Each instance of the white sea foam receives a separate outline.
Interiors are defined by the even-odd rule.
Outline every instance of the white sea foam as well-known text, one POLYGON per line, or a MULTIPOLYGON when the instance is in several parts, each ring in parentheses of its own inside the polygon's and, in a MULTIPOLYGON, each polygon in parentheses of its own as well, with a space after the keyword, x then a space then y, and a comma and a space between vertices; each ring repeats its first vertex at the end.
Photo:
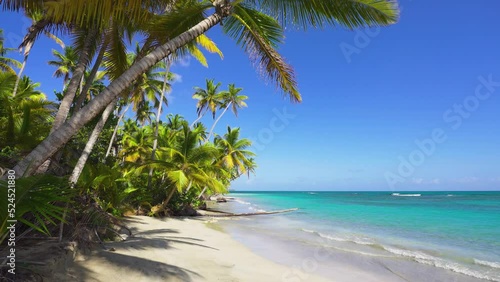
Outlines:
POLYGON ((500 282, 500 277, 497 276, 495 277, 490 276, 482 272, 469 269, 457 263, 455 263, 443 260, 442 259, 428 260, 415 259, 417 262, 430 265, 441 268, 453 271, 462 274, 470 276, 481 279, 483 279, 491 281, 500 282))
MULTIPOLYGON (((460 264, 439 258, 423 253, 424 252, 406 250, 384 246, 384 249, 390 252, 399 256, 408 258, 420 263, 430 265, 474 277, 488 280, 493 281, 500 282, 500 277, 493 277, 489 276, 482 272, 473 270, 466 267, 460 264)), ((488 264, 492 262, 490 262, 480 261, 485 263, 482 265, 492 266, 488 264)), ((476 261, 478 260, 474 260, 476 263, 481 264, 476 261)))
POLYGON ((500 262, 494 262, 486 261, 482 260, 474 259, 474 263, 476 264, 490 267, 500 269, 500 262))
POLYGON ((414 251, 406 250, 395 248, 384 246, 384 249, 392 253, 397 255, 414 259, 428 260, 432 260, 436 259, 434 257, 418 251, 414 251))
MULTIPOLYGON (((500 277, 495 276, 493 277, 482 272, 467 268, 466 266, 450 261, 430 255, 420 251, 415 251, 386 246, 382 245, 381 247, 388 252, 399 257, 403 257, 421 263, 453 271, 462 274, 491 281, 500 282, 500 277)), ((376 243, 364 239, 347 237, 343 238, 338 237, 308 229, 302 229, 302 231, 313 234, 326 239, 339 242, 350 242, 362 245, 376 245, 376 243)), ((500 263, 474 259, 474 263, 478 265, 499 269, 500 269, 500 263)), ((361 254, 361 255, 383 257, 383 255, 364 252, 357 250, 348 250, 343 248, 333 247, 334 248, 343 251, 361 254)))
POLYGON ((420 194, 405 194, 395 193, 390 194, 393 196, 406 197, 419 197, 422 195, 420 194))
POLYGON ((348 242, 355 243, 361 245, 374 245, 375 243, 366 239, 359 238, 355 237, 342 238, 330 235, 331 234, 325 234, 312 230, 307 229, 303 229, 301 230, 308 233, 312 233, 318 235, 319 237, 334 241, 343 242, 348 242))
POLYGON ((246 202, 242 200, 236 198, 233 200, 241 204, 250 205, 251 203, 250 202, 246 202))

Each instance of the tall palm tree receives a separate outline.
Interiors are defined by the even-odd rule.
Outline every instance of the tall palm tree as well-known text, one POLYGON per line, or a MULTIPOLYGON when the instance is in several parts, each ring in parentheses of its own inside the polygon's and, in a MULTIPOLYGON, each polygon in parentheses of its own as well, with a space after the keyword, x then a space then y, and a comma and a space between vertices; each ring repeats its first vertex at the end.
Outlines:
POLYGON ((219 107, 224 109, 223 111, 217 119, 212 126, 207 139, 208 140, 211 136, 217 124, 227 110, 231 107, 232 112, 234 113, 237 118, 238 114, 238 109, 243 107, 247 107, 245 100, 248 99, 248 96, 238 94, 244 89, 240 88, 236 88, 234 84, 230 84, 228 90, 221 93, 222 104, 219 107))
POLYGON ((29 29, 28 33, 23 40, 20 49, 24 49, 23 52, 23 61, 17 74, 18 78, 15 84, 13 92, 13 96, 16 96, 18 88, 19 83, 27 63, 30 53, 35 41, 36 36, 29 39, 27 38, 34 33, 44 33, 48 37, 52 39, 63 49, 65 48, 64 42, 59 38, 48 30, 46 29, 48 22, 42 20, 43 18, 43 14, 42 10, 33 10, 29 11, 27 10, 25 14, 28 17, 32 19, 32 25, 29 29), (41 26, 39 23, 42 22, 41 26))
MULTIPOLYGON (((73 44, 78 55, 78 59, 70 80, 66 87, 63 98, 60 103, 59 108, 54 121, 52 132, 58 129, 67 119, 76 94, 82 83, 86 68, 91 61, 98 46, 101 42, 98 40, 99 36, 98 32, 94 29, 91 30, 79 29, 74 32, 74 42, 73 44)), ((100 112, 104 111, 104 107, 100 112)))
POLYGON ((195 92, 192 97, 197 100, 198 100, 197 105, 197 110, 198 118, 191 124, 191 128, 197 122, 209 111, 211 112, 214 119, 215 119, 216 111, 222 103, 221 99, 222 95, 222 92, 218 90, 222 83, 215 84, 213 79, 206 79, 206 88, 195 87, 195 92))
MULTIPOLYGON (((120 114, 118 119, 117 124, 116 124, 110 140, 105 156, 106 159, 110 154, 113 147, 114 141, 118 132, 121 122, 130 107, 131 104, 127 104, 124 110, 121 110, 121 114, 120 114)), ((120 111, 120 106, 119 109, 117 112, 117 115, 120 111)))
MULTIPOLYGON (((59 6, 67 2, 61 2, 47 8, 47 14, 61 21, 79 22, 83 25, 96 24, 105 25, 111 18, 116 17, 116 22, 132 11, 137 14, 128 18, 129 23, 135 23, 134 19, 143 11, 143 17, 150 16, 151 25, 144 24, 146 31, 165 29, 166 34, 170 33, 169 40, 155 48, 135 63, 86 106, 52 134, 19 163, 14 168, 17 173, 30 175, 38 166, 51 156, 68 141, 81 128, 101 112, 110 103, 136 80, 140 75, 165 58, 219 24, 224 20, 223 31, 232 38, 249 54, 251 58, 263 71, 263 75, 271 80, 293 101, 301 101, 293 70, 284 60, 276 50, 277 46, 284 40, 284 26, 292 24, 303 28, 312 27, 322 27, 326 25, 339 25, 352 29, 360 27, 387 25, 395 23, 398 17, 397 2, 390 0, 375 1, 371 0, 299 0, 295 1, 273 0, 242 1, 218 0, 211 2, 192 1, 188 3, 181 1, 184 5, 175 5, 174 9, 166 14, 151 15, 150 10, 144 10, 153 0, 143 3, 137 0, 129 1, 120 0, 102 3, 96 0, 89 1, 77 0, 62 13, 59 6), (115 6, 120 1, 127 2, 127 5, 115 6), (207 17, 203 14, 212 9, 213 13, 207 17), (105 12, 99 13, 103 5, 107 6, 105 12), (87 5, 95 5, 95 9, 86 9, 87 5), (114 7, 119 7, 123 11, 116 11, 114 7), (111 16, 103 19, 104 14, 111 16), (84 14, 83 11, 95 11, 84 14)), ((46 3, 34 0, 6 0, 2 2, 5 8, 12 10, 31 5, 38 8, 46 3)))
POLYGON ((97 140, 104 127, 116 104, 116 101, 109 104, 105 109, 100 119, 94 128, 87 142, 85 147, 78 160, 75 166, 69 179, 69 181, 72 185, 76 184, 90 155, 97 140))

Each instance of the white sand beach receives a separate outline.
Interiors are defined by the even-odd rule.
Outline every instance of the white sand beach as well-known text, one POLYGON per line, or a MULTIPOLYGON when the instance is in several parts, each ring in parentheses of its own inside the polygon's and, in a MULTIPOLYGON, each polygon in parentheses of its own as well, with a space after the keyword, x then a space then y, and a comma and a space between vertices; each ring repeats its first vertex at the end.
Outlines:
MULTIPOLYGON (((98 250, 87 256, 79 255, 74 262, 69 265, 64 273, 55 273, 53 279, 60 281, 171 281, 297 281, 286 277, 293 273, 291 268, 274 263, 251 252, 248 248, 231 238, 228 234, 209 227, 206 220, 193 218, 187 219, 181 219, 171 218, 159 219, 142 216, 128 218, 127 223, 135 234, 123 242, 107 243, 106 248, 115 250, 98 250)), ((331 281, 320 277, 307 274, 307 281, 331 281)))

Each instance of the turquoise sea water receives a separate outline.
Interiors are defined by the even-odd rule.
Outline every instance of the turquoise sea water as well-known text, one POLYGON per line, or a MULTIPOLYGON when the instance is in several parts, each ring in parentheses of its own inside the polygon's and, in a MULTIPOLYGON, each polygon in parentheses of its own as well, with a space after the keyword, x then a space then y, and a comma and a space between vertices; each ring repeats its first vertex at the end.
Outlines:
POLYGON ((398 193, 386 192, 234 192, 229 195, 235 198, 235 203, 240 210, 273 210, 299 207, 299 211, 275 217, 272 222, 262 218, 254 221, 255 230, 268 230, 274 228, 290 237, 298 238, 302 241, 322 239, 322 244, 327 244, 362 255, 388 257, 412 261, 445 269, 468 276, 500 282, 500 192, 402 192, 398 193), (281 224, 276 224, 276 219, 282 219, 281 224))

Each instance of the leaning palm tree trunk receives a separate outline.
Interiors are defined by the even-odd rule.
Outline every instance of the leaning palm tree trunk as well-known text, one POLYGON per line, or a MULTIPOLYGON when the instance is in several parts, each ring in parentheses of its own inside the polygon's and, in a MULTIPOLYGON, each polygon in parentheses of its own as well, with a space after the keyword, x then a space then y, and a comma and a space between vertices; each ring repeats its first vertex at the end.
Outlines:
MULTIPOLYGON (((75 186, 81 174, 91 152, 99 136, 103 129, 105 124, 118 100, 115 100, 107 106, 102 115, 101 118, 94 128, 94 129, 78 161, 74 168, 69 180, 71 187, 75 186)), ((64 229, 64 223, 67 214, 68 204, 66 204, 65 209, 63 215, 63 219, 60 224, 59 233, 59 242, 63 241, 62 240, 64 229)))
POLYGON ((194 128, 193 127, 204 115, 205 114, 200 114, 202 115, 199 115, 197 119, 194 121, 193 122, 190 126, 190 128, 194 128))
MULTIPOLYGON (((100 50, 98 55, 94 63, 94 65, 91 71, 89 76, 85 82, 84 86, 79 88, 81 89, 81 90, 78 98, 75 104, 75 111, 79 111, 84 104, 87 93, 92 85, 93 82, 98 71, 105 54, 105 52, 109 43, 109 41, 107 37, 103 39, 103 43, 100 50)), ((83 82, 83 78, 82 76, 82 80, 83 82)))
POLYGON ((200 199, 203 195, 207 189, 207 187, 204 187, 204 188, 201 192, 197 198, 200 199))
MULTIPOLYGON (((54 122, 51 129, 51 133, 58 129, 65 121, 67 119, 72 102, 73 103, 77 90, 81 86, 86 66, 89 59, 89 52, 91 44, 92 44, 93 36, 88 36, 85 40, 84 46, 82 51, 79 57, 79 62, 67 87, 66 92, 59 106, 59 109, 54 120, 54 122)), ((47 160, 35 168, 37 174, 41 174, 46 172, 51 166, 53 164, 51 160, 47 160)), ((60 152, 55 156, 56 164, 61 157, 62 152, 60 152)), ((95 34, 95 32, 91 32, 91 34, 95 34)))
MULTIPOLYGON (((159 127, 164 96, 166 91, 167 84, 169 71, 170 71, 171 62, 167 57, 165 61, 166 67, 162 90, 160 96, 160 102, 157 111, 156 118, 156 122, 154 136, 151 159, 154 160, 156 159, 156 152, 158 143, 159 127)), ((151 188, 151 184, 153 172, 153 168, 151 167, 149 171, 148 178, 148 189, 150 189, 151 188)))
POLYGON ((66 89, 66 92, 61 102, 52 127, 51 132, 52 133, 58 129, 65 122, 67 118, 72 104, 84 74, 87 64, 90 59, 90 49, 92 42, 95 38, 96 31, 91 31, 88 36, 87 36, 76 67, 71 79, 66 89))
POLYGON ((217 119, 212 126, 208 136, 206 139, 206 143, 207 142, 209 141, 214 129, 215 129, 215 127, 219 121, 225 113, 229 108, 231 106, 232 102, 229 102, 227 106, 225 108, 221 114, 217 119))
POLYGON ((124 117, 129 108, 131 104, 128 104, 127 106, 120 116, 115 127, 111 138, 106 152, 105 158, 107 158, 109 155, 113 146, 114 140, 116 136, 120 123, 124 117))
MULTIPOLYGON (((50 157, 70 140, 78 131, 81 128, 95 117, 125 89, 131 85, 134 80, 147 70, 179 48, 190 42, 203 33, 220 23, 227 14, 222 14, 219 8, 215 13, 206 18, 185 32, 153 50, 153 51, 134 64, 118 78, 113 81, 104 91, 85 106, 82 110, 78 112, 69 120, 52 133, 21 161, 13 168, 18 175, 31 175, 37 167, 50 157)), ((224 9, 224 13, 228 13, 224 9)))
POLYGON ((71 185, 75 185, 79 178, 81 173, 92 150, 100 134, 104 128, 105 124, 117 103, 117 98, 107 106, 102 114, 101 118, 94 128, 94 129, 77 163, 74 168, 69 180, 71 185))

